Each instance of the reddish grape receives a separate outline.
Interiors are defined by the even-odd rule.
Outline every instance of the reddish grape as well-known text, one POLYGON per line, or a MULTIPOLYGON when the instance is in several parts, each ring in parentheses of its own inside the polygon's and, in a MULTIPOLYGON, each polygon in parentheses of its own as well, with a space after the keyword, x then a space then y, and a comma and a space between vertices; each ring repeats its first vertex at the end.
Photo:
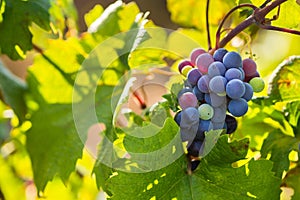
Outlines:
POLYGON ((198 103, 198 100, 196 96, 191 92, 187 92, 183 94, 182 94, 179 99, 179 104, 180 106, 183 110, 189 107, 197 107, 198 103))
POLYGON ((178 70, 181 74, 182 73, 182 69, 186 66, 193 66, 193 65, 190 61, 186 60, 183 60, 179 62, 178 66, 178 70))
POLYGON ((201 73, 203 74, 207 74, 209 65, 213 63, 214 61, 214 60, 211 54, 207 53, 202 53, 204 54, 199 55, 196 60, 196 65, 201 73))
POLYGON ((245 76, 251 76, 255 74, 257 70, 257 67, 255 61, 251 60, 253 59, 248 58, 246 59, 244 59, 242 63, 243 65, 243 69, 245 73, 245 76))
POLYGON ((193 49, 190 55, 191 62, 194 66, 196 64, 196 60, 198 56, 204 53, 206 53, 206 51, 204 49, 200 48, 196 48, 194 49, 193 49))

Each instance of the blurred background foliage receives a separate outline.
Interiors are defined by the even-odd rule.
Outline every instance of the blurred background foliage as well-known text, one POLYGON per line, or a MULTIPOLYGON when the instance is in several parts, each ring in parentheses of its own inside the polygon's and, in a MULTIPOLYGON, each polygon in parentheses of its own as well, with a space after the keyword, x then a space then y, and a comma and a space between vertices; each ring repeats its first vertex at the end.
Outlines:
MULTIPOLYGON (((51 0, 49 6, 50 21, 45 31, 38 22, 28 24, 29 31, 32 35, 33 50, 27 47, 18 51, 18 57, 24 60, 12 60, 16 58, 1 54, 1 62, 14 74, 12 79, 18 79, 27 80, 31 95, 25 97, 28 108, 26 115, 21 111, 15 114, 30 116, 37 110, 43 108, 43 103, 47 106, 53 103, 70 103, 73 89, 69 85, 72 80, 71 76, 79 67, 88 54, 98 43, 115 34, 129 30, 139 12, 150 11, 149 20, 145 27, 158 26, 176 31, 170 35, 162 34, 162 38, 166 40, 170 46, 180 48, 186 58, 193 46, 178 40, 176 33, 183 34, 192 39, 202 47, 207 48, 207 42, 205 24, 205 0, 187 0, 183 1, 177 0, 126 1, 107 17, 107 21, 99 26, 96 34, 87 31, 90 26, 104 11, 114 0, 51 0), (57 72, 60 66, 65 74, 57 72), (35 81, 40 84, 35 86, 35 81)), ((22 117, 17 117, 10 108, 10 103, 3 95, 5 91, 1 93, 0 112, 0 199, 38 199, 38 192, 33 180, 33 174, 32 164, 28 152, 35 145, 40 145, 40 149, 46 148, 41 144, 36 143, 28 144, 28 130, 33 138, 35 133, 29 131, 33 124, 39 124, 39 118, 34 121, 22 121, 22 117)), ((258 65, 258 69, 267 84, 276 67, 285 59, 292 55, 300 55, 300 37, 284 33, 260 30, 254 27, 250 27, 231 41, 225 48, 238 51, 245 57, 252 56, 258 65)), ((74 171, 62 178, 63 174, 56 175, 55 171, 43 193, 40 193, 42 199, 106 199, 103 191, 98 191, 93 170, 95 159, 85 150, 80 150, 74 154, 79 157, 74 171)), ((292 128, 286 120, 282 120, 285 104, 280 102, 271 107, 266 107, 254 103, 247 115, 239 121, 239 128, 234 136, 237 139, 251 137, 250 147, 252 156, 262 148, 263 140, 267 137, 271 130, 280 129, 288 135, 292 133, 292 128)), ((260 0, 250 1, 216 0, 211 2, 210 11, 210 21, 213 45, 215 41, 215 32, 219 23, 227 12, 238 2, 252 2, 259 7, 264 1, 260 0)), ((149 52, 147 59, 162 66, 171 66, 166 60, 176 61, 181 58, 173 55, 165 54, 161 57, 161 52, 149 52)), ((233 27, 246 18, 244 10, 237 10, 225 24, 225 28, 233 27)), ((289 21, 289 25, 293 28, 299 28, 299 21, 289 20, 288 14, 283 7, 281 11, 284 19, 289 21)), ((146 60, 138 60, 140 55, 138 51, 133 53, 133 58, 129 61, 130 65, 141 65, 146 60)), ((12 2, 0 0, 0 24, 5 13, 3 4, 12 2)), ((289 154, 291 162, 297 160, 296 151, 289 154)), ((267 96, 267 88, 257 96, 267 96)), ((10 95, 13 97, 19 97, 21 91, 10 95)), ((281 19, 277 25, 286 25, 286 20, 283 24, 281 19)), ((40 187, 43 191, 45 186, 42 182, 40 187)), ((290 178, 286 181, 300 181, 290 178)), ((2 85, 10 82, 1 82, 2 85)), ((48 149, 43 150, 46 154, 48 149)), ((289 8, 294 7, 293 3, 289 8)))

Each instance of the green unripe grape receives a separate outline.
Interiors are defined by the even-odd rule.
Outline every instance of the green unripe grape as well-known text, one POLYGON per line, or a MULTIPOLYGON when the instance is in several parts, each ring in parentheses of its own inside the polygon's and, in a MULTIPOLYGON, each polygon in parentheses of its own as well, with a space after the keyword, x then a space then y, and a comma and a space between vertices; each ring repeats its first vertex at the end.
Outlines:
POLYGON ((214 110, 213 107, 208 104, 203 104, 201 105, 200 105, 198 109, 200 118, 204 120, 208 120, 212 118, 214 114, 214 110))
POLYGON ((249 83, 252 87, 254 92, 260 92, 264 89, 265 85, 265 84, 262 78, 258 77, 255 77, 251 79, 249 83))
POLYGON ((226 96, 227 95, 225 90, 223 93, 217 93, 218 96, 226 96))
POLYGON ((189 65, 188 65, 184 67, 183 67, 181 72, 183 76, 184 75, 186 77, 188 73, 192 68, 193 70, 193 67, 189 65))

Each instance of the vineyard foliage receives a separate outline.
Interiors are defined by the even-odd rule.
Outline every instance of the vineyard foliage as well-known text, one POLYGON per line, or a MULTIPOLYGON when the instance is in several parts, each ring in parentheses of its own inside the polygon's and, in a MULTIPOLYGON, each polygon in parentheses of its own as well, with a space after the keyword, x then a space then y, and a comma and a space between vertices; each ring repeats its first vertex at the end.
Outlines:
MULTIPOLYGON (((80 33, 76 25, 77 13, 73 2, 69 0, 0 0, 0 48, 1 58, 8 57, 15 63, 25 59, 31 62, 24 81, 7 69, 4 61, 0 63, 0 199, 33 199, 37 196, 49 199, 96 199, 105 194, 108 199, 203 199, 207 200, 220 199, 283 199, 290 195, 292 200, 300 199, 300 62, 300 35, 258 29, 257 25, 252 25, 237 35, 226 45, 227 49, 239 52, 244 58, 251 57, 257 62, 259 71, 267 84, 265 90, 257 94, 249 104, 249 111, 245 116, 238 118, 238 129, 231 135, 227 135, 218 130, 208 132, 206 137, 210 139, 206 146, 207 155, 202 158, 197 169, 191 173, 185 147, 181 142, 179 128, 172 117, 177 109, 176 95, 183 82, 183 78, 177 71, 176 65, 181 59, 188 58, 190 52, 197 47, 208 48, 205 16, 206 0, 166 0, 172 21, 180 26, 176 31, 157 26, 148 17, 149 13, 142 13, 135 2, 126 4, 118 0, 105 9, 98 4, 84 16, 88 31, 80 33), (146 98, 141 90, 132 92, 140 77, 145 79, 161 75, 165 81, 155 82, 166 89, 164 97, 160 96, 146 98), (125 105, 131 108, 124 116, 119 116, 125 105), (146 102, 145 109, 138 100, 137 93, 146 102), (123 118, 127 118, 127 126, 122 125, 123 118), (161 100, 150 104, 152 98, 161 100), (93 148, 87 144, 92 141, 93 148)), ((213 47, 216 41, 215 33, 223 17, 235 6, 242 3, 248 3, 260 7, 265 1, 260 0, 215 0, 210 2, 209 22, 213 47)), ((300 30, 300 1, 288 0, 280 6, 279 16, 276 8, 267 15, 268 20, 278 14, 278 19, 269 21, 271 25, 300 30)), ((250 8, 240 8, 225 22, 222 37, 253 13, 250 8)))

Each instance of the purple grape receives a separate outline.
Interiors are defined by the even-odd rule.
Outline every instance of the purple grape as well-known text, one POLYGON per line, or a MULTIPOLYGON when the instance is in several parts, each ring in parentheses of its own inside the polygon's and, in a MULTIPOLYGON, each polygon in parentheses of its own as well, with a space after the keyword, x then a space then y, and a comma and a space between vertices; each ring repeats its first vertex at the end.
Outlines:
POLYGON ((217 107, 221 106, 221 105, 226 103, 226 96, 220 96, 217 94, 212 92, 212 94, 211 92, 209 96, 210 98, 210 105, 214 106, 212 107, 217 107))
POLYGON ((187 108, 181 112, 180 128, 180 132, 182 141, 188 141, 188 145, 190 145, 196 136, 199 125, 199 114, 197 109, 193 107, 189 107, 187 108))
POLYGON ((193 65, 190 61, 186 60, 183 60, 179 62, 178 66, 178 70, 181 74, 182 73, 182 69, 186 66, 193 66, 193 65))
POLYGON ((193 157, 198 157, 199 155, 200 150, 203 143, 203 142, 199 140, 194 140, 196 141, 192 141, 194 142, 189 146, 187 150, 188 150, 188 155, 195 156, 193 157))
POLYGON ((210 77, 209 79, 208 75, 205 75, 201 76, 197 83, 198 88, 201 92, 206 93, 210 92, 209 91, 209 85, 210 77))
POLYGON ((195 86, 197 83, 199 79, 202 75, 200 71, 196 68, 192 69, 188 72, 187 77, 188 82, 193 86, 195 86))
POLYGON ((195 139, 196 140, 204 141, 205 136, 205 132, 209 131, 209 129, 210 131, 212 127, 212 123, 211 120, 201 120, 200 118, 199 123, 199 124, 197 132, 195 139))
POLYGON ((195 122, 196 125, 198 125, 199 119, 199 113, 197 109, 198 108, 190 107, 182 111, 181 112, 181 119, 180 126, 186 126, 186 125, 188 126, 195 122))
POLYGON ((199 55, 196 60, 196 65, 201 73, 203 74, 207 74, 209 65, 214 62, 214 60, 211 54, 207 53, 202 53, 204 54, 199 55))
POLYGON ((213 57, 215 61, 219 61, 222 62, 223 60, 224 55, 228 52, 227 50, 223 48, 220 48, 218 49, 214 52, 213 57))
POLYGON ((226 117, 226 105, 223 104, 223 106, 215 107, 214 108, 214 115, 212 119, 210 120, 214 123, 217 123, 224 122, 226 117))
POLYGON ((226 94, 232 99, 237 99, 242 97, 245 93, 245 87, 244 83, 240 80, 238 79, 234 79, 232 80, 231 80, 227 83, 226 88, 226 94))
POLYGON ((182 115, 181 111, 179 111, 175 114, 174 119, 178 126, 180 126, 181 119, 181 115, 182 115))
POLYGON ((196 170, 199 164, 200 164, 200 160, 192 160, 191 163, 191 169, 192 171, 196 170))
POLYGON ((204 100, 206 103, 211 105, 211 101, 210 94, 212 93, 205 93, 204 96, 204 100))
POLYGON ((245 73, 242 67, 237 68, 241 71, 242 75, 242 79, 240 80, 244 81, 245 77, 245 73))
POLYGON ((177 97, 178 100, 182 95, 183 94, 187 92, 190 92, 194 91, 190 88, 186 87, 182 89, 181 89, 178 94, 177 97))
POLYGON ((204 125, 202 124, 201 123, 202 120, 199 120, 199 123, 197 133, 195 139, 196 140, 198 140, 203 141, 205 137, 204 131, 205 133, 205 131, 200 127, 204 125))
POLYGON ((200 48, 196 48, 194 49, 193 49, 190 55, 191 62, 194 66, 196 64, 196 60, 198 56, 204 53, 206 53, 206 51, 204 49, 200 48))
POLYGON ((240 69, 238 68, 231 68, 227 70, 225 74, 225 78, 229 81, 233 79, 236 79, 243 80, 243 75, 240 69))
POLYGON ((248 105, 246 100, 242 98, 238 98, 240 99, 234 99, 230 100, 228 106, 228 110, 233 116, 238 117, 245 115, 248 110, 248 105))
POLYGON ((199 90, 197 86, 193 87, 193 92, 196 96, 198 100, 198 101, 202 102, 204 99, 204 93, 203 93, 199 90))
POLYGON ((218 61, 214 62, 208 67, 208 76, 211 78, 215 76, 222 75, 220 76, 224 76, 225 72, 226 72, 226 68, 223 63, 222 63, 218 61))
POLYGON ((222 122, 212 122, 212 126, 213 130, 224 129, 224 124, 226 123, 222 122))
POLYGON ((230 115, 226 115, 225 122, 225 129, 227 130, 227 134, 230 134, 234 132, 237 128, 237 121, 234 117, 230 115))
POLYGON ((191 92, 187 92, 183 94, 182 94, 179 99, 179 104, 180 106, 183 110, 188 108, 191 107, 197 107, 198 103, 197 97, 191 92))
POLYGON ((248 58, 246 59, 245 59, 242 61, 243 69, 245 73, 245 76, 251 76, 255 74, 257 70, 257 66, 255 62, 256 61, 251 60, 253 59, 248 58))
POLYGON ((211 120, 200 120, 199 128, 198 131, 205 132, 211 130, 212 126, 211 120))
POLYGON ((248 83, 244 82, 245 88, 245 94, 241 97, 244 98, 246 101, 250 101, 252 99, 253 95, 253 90, 252 86, 248 83))
POLYGON ((217 93, 224 93, 225 91, 226 86, 227 82, 226 78, 225 78, 222 76, 216 76, 212 78, 209 83, 209 88, 212 92, 217 93))
POLYGON ((238 68, 242 66, 242 59, 240 55, 236 52, 232 51, 234 52, 230 52, 226 53, 224 57, 223 58, 223 63, 227 69, 232 68, 238 68))

